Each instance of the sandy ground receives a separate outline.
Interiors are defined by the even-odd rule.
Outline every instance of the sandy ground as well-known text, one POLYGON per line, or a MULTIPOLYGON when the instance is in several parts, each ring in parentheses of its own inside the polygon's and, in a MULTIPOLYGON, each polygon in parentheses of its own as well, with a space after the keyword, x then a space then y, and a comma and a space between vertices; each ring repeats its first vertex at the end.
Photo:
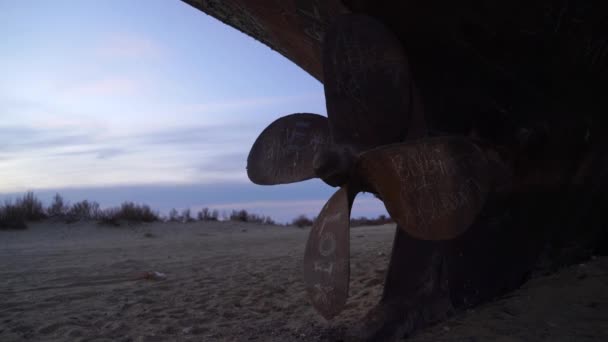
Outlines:
MULTIPOLYGON (((230 222, 177 224, 164 223, 115 227, 99 226, 93 223, 34 223, 25 231, 0 231, 0 341, 338 341, 347 327, 355 325, 379 299, 394 232, 394 226, 352 228, 351 234, 351 291, 346 310, 331 323, 325 322, 308 304, 301 275, 302 256, 308 231, 296 228, 268 227, 230 222), (167 275, 163 280, 143 279, 142 273, 156 270, 167 275)), ((508 297, 459 315, 414 337, 413 341, 556 341, 608 340, 608 259, 597 258, 583 265, 577 265, 558 273, 537 278, 508 297)))

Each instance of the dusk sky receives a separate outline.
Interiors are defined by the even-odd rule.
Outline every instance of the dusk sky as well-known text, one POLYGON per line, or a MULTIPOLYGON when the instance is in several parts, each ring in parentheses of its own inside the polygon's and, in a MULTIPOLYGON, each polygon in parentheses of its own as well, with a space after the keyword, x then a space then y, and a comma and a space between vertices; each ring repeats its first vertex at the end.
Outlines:
MULTIPOLYGON (((30 189, 46 201, 57 191, 72 202, 83 199, 96 200, 103 206, 117 205, 126 200, 146 203, 159 210, 208 207, 228 210, 243 208, 284 221, 301 214, 315 216, 335 189, 317 180, 290 185, 260 186, 250 183, 246 175, 246 157, 257 135, 276 118, 296 112, 326 113, 322 84, 285 58, 268 47, 178 0, 32 1, 0 0, 0 186, 0 199, 12 198, 30 189)), ((382 203, 369 195, 358 195, 352 216, 374 216, 385 213, 382 203)))

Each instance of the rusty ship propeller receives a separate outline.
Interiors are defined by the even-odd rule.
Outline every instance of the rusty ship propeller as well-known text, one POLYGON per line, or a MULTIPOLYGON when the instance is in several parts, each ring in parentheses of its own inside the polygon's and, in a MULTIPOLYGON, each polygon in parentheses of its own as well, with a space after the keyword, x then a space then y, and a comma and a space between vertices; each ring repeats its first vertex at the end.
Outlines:
POLYGON ((402 230, 419 239, 442 240, 454 238, 466 230, 480 211, 490 186, 487 161, 482 150, 468 138, 453 136, 426 138, 420 136, 424 125, 420 106, 409 70, 407 58, 398 39, 382 24, 370 17, 361 15, 342 15, 326 31, 323 47, 324 85, 328 117, 306 113, 287 115, 270 124, 255 141, 249 155, 247 169, 249 178, 256 184, 268 185, 289 183, 318 178, 339 189, 328 201, 313 224, 305 250, 304 263, 304 277, 308 294, 313 305, 324 318, 331 319, 343 309, 348 296, 350 270, 349 261, 349 228, 351 207, 358 192, 373 192, 383 201, 388 212, 402 230))

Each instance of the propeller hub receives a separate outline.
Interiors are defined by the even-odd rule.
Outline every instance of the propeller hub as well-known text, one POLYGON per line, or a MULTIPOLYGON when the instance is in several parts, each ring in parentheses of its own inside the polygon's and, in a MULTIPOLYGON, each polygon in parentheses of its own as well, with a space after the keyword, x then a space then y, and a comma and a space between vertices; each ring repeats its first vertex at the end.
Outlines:
POLYGON ((349 146, 333 145, 328 149, 320 151, 314 155, 313 162, 313 169, 316 176, 320 178, 329 185, 335 187, 343 185, 349 182, 355 159, 356 154, 353 148, 349 146))

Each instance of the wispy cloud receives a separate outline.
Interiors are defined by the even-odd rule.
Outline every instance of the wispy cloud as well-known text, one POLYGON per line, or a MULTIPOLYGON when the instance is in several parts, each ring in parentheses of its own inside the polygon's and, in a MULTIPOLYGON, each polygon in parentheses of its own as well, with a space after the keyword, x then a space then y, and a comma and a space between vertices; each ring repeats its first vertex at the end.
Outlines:
POLYGON ((217 113, 234 111, 247 110, 271 106, 296 103, 302 101, 316 101, 320 98, 318 93, 308 93, 304 94, 279 96, 264 96, 249 98, 240 98, 218 101, 205 102, 187 105, 182 107, 180 111, 186 113, 217 113))
POLYGON ((31 125, 0 126, 0 191, 10 191, 22 188, 47 188, 51 186, 102 186, 126 184, 177 183, 246 182, 245 157, 249 143, 241 142, 242 130, 228 125, 216 127, 171 127, 150 132, 135 131, 118 134, 110 132, 70 126, 54 126, 40 125, 31 125))
POLYGON ((238 170, 244 173, 246 168, 247 154, 247 149, 245 148, 240 152, 219 154, 215 156, 211 156, 204 161, 199 164, 198 167, 201 172, 219 172, 234 171, 238 170))
POLYGON ((69 97, 80 97, 84 96, 91 97, 96 97, 120 95, 120 96, 140 94, 145 87, 143 82, 134 78, 120 77, 107 77, 80 83, 73 84, 65 88, 62 95, 69 97))
POLYGON ((109 159, 121 155, 126 154, 130 151, 128 149, 118 148, 96 148, 92 149, 87 149, 74 151, 62 152, 53 154, 56 156, 68 157, 71 156, 76 156, 93 155, 97 159, 109 159))
POLYGON ((168 127, 134 135, 133 139, 142 144, 177 145, 185 146, 192 145, 204 145, 212 147, 218 145, 222 145, 229 148, 231 144, 238 144, 242 142, 243 132, 249 131, 253 131, 255 127, 247 124, 227 123, 228 124, 208 125, 202 125, 180 126, 168 127))
POLYGON ((148 37, 128 32, 123 32, 121 33, 115 33, 107 35, 100 43, 95 52, 101 57, 116 58, 149 58, 163 56, 167 52, 158 42, 148 37))
POLYGON ((93 141, 91 135, 84 132, 75 132, 62 129, 40 129, 28 126, 0 126, 0 152, 6 153, 23 154, 34 151, 46 151, 65 146, 72 146, 89 144, 93 141))

